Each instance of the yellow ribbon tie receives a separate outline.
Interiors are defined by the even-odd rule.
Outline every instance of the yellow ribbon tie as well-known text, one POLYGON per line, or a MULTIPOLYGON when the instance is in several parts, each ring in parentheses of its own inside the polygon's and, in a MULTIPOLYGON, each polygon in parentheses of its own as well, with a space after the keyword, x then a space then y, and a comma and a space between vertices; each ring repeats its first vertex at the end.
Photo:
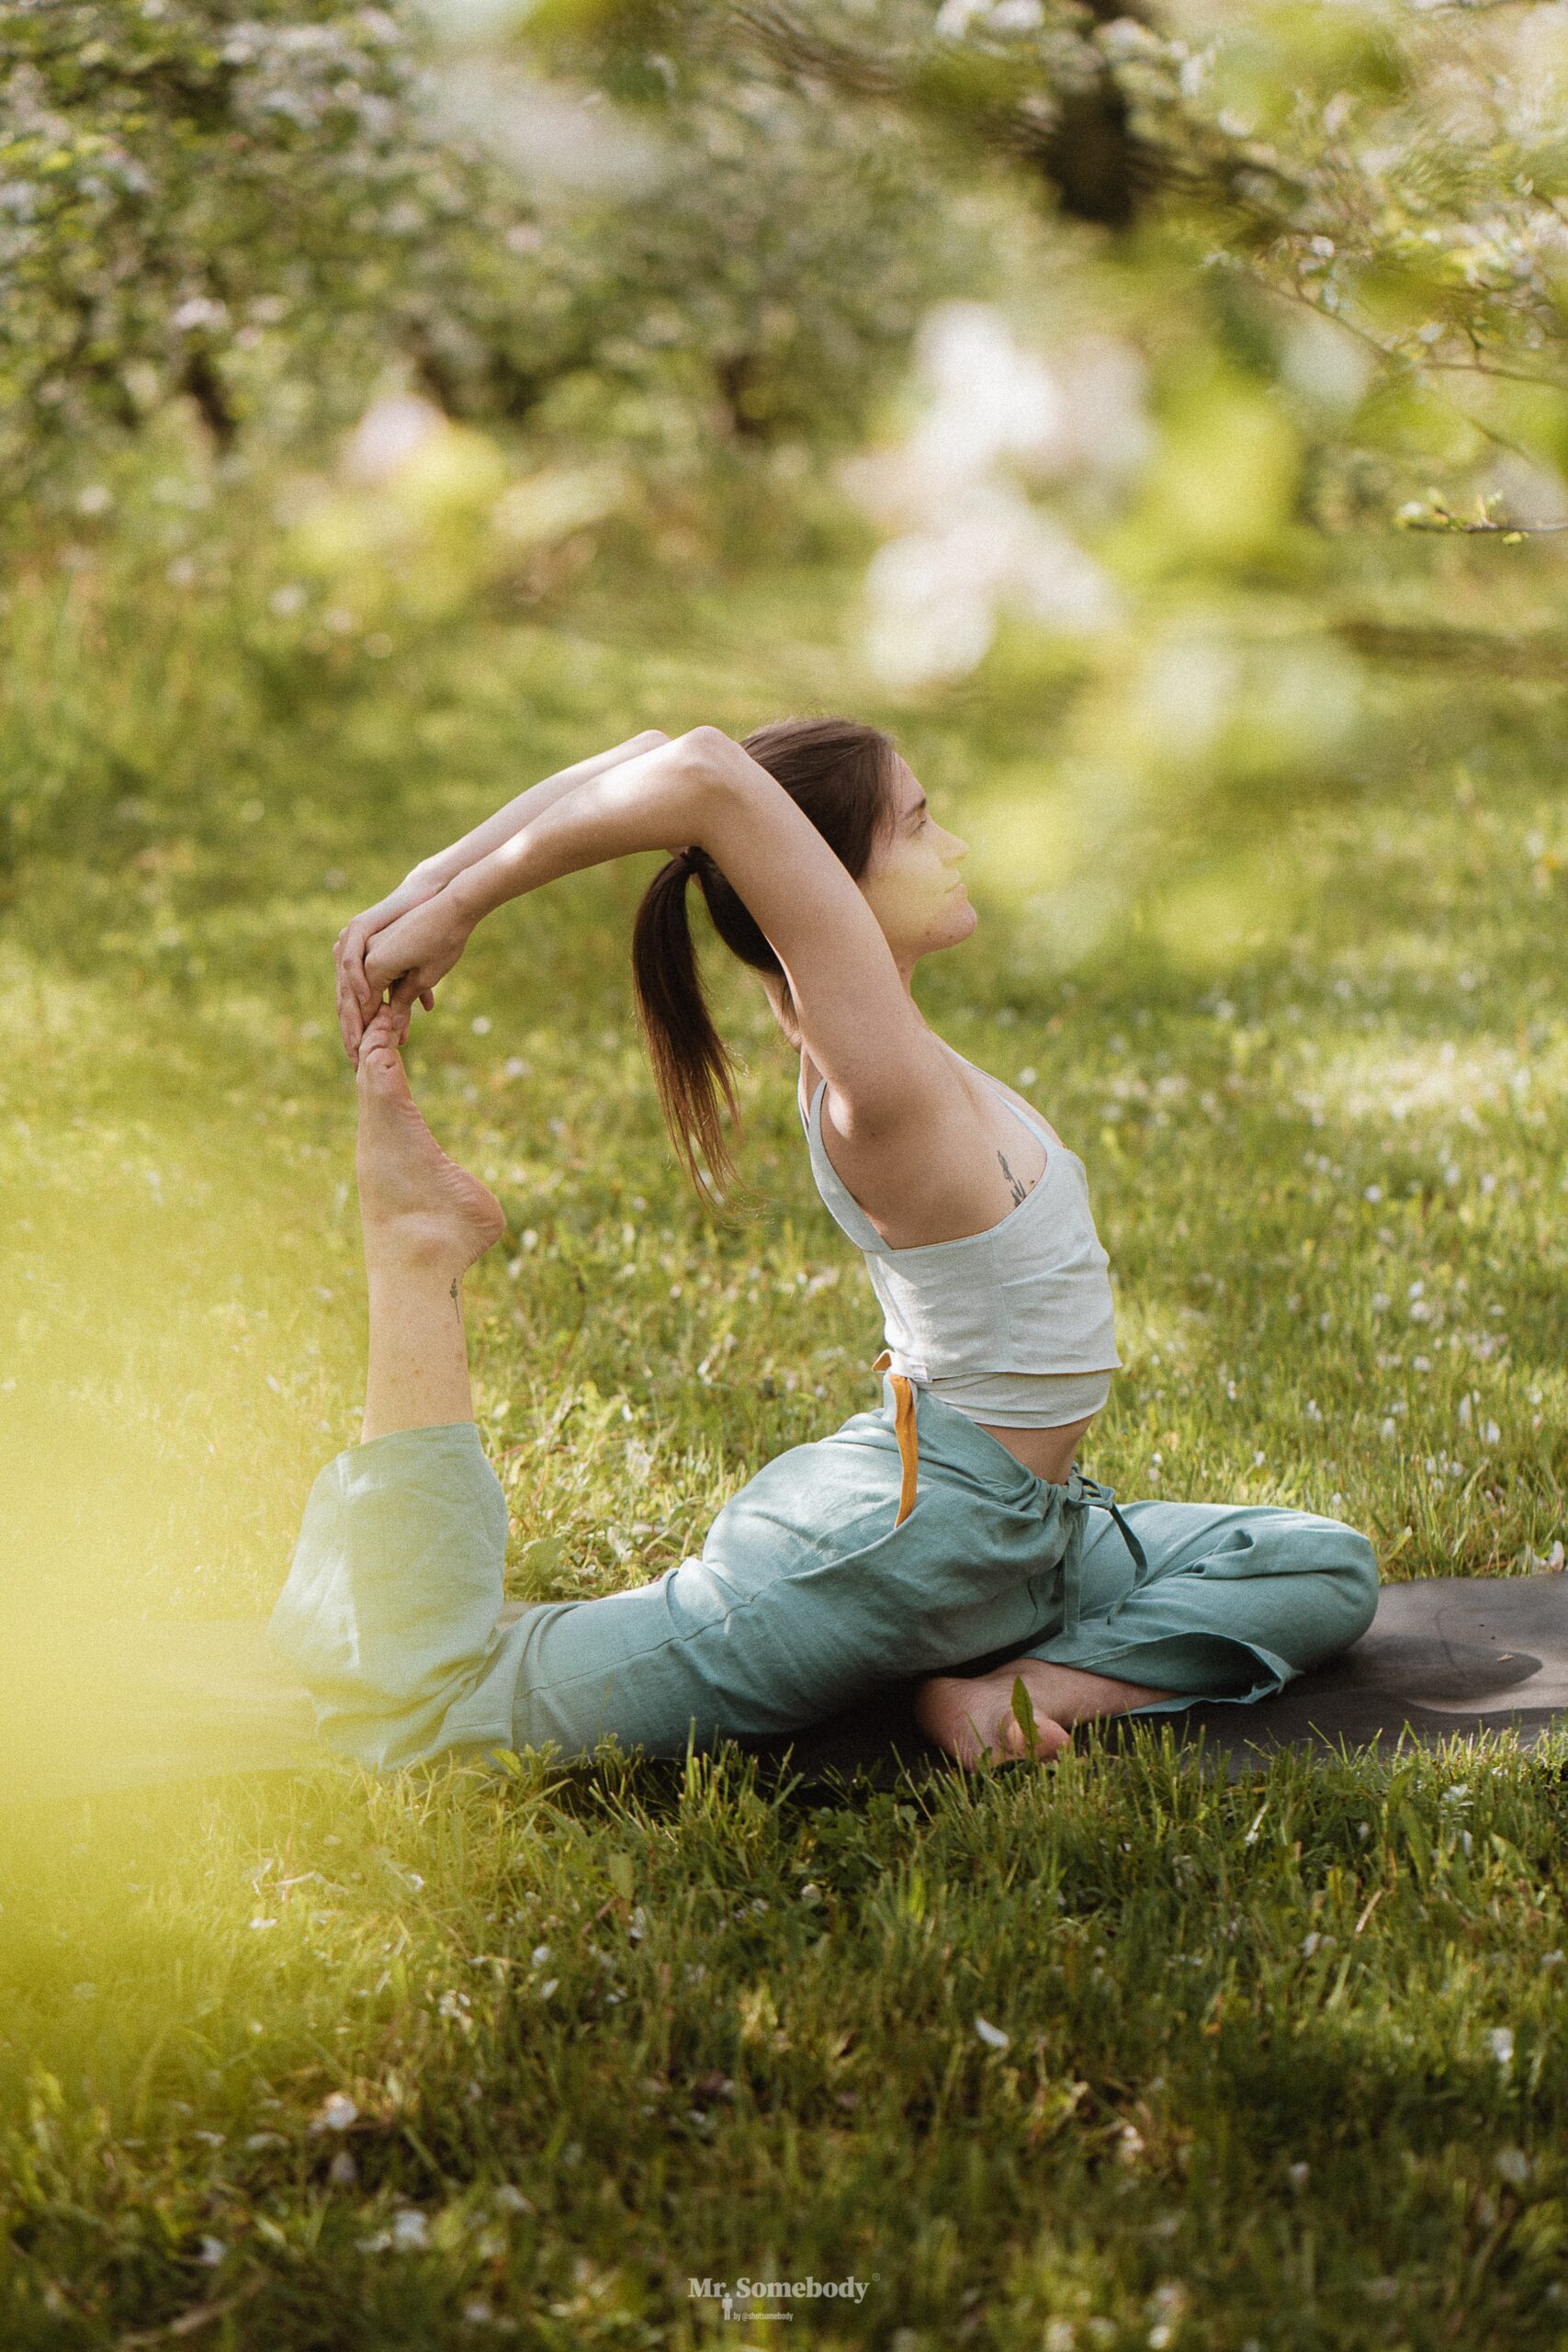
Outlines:
MULTIPOLYGON (((901 1525, 915 1505, 918 1474, 918 1424, 912 1387, 907 1376, 892 1373, 891 1377, 896 1397, 896 1431, 901 1463, 901 1486, 896 1526, 901 1525)), ((891 1363, 891 1351, 886 1349, 872 1368, 878 1371, 886 1371, 891 1363)))

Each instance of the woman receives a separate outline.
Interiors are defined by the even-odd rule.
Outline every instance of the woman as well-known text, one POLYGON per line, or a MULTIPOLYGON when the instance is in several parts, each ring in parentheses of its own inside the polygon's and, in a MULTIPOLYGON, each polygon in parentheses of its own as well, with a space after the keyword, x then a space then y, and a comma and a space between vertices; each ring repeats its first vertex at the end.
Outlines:
POLYGON ((310 1687, 322 1733, 342 1750, 385 1768, 466 1747, 543 1745, 586 1754, 606 1732, 656 1754, 806 1726, 888 1682, 918 1677, 917 1716, 927 1736, 964 1765, 1057 1753, 1085 1718, 1265 1698, 1363 1633, 1375 1609, 1376 1565, 1366 1539, 1336 1521, 1281 1509, 1145 1502, 1122 1512, 1074 1464, 1117 1364, 1106 1258, 1093 1229, 1081 1164, 1024 1102, 942 1044, 911 1000, 916 961, 967 939, 976 923, 957 869, 965 845, 934 821, 915 775, 879 729, 827 718, 766 726, 738 745, 715 729, 629 742, 532 788, 347 928, 338 942, 339 1018, 359 1080, 358 1168, 371 1308, 368 1389, 362 1439, 319 1475, 272 1634, 310 1687), (474 1425, 459 1295, 463 1272, 503 1230, 494 1198, 438 1150, 412 1098, 397 1048, 479 921, 506 900, 611 856, 666 850, 637 911, 632 945, 637 1002, 670 1129, 695 1182, 697 1143, 720 1181, 728 1172, 717 1099, 739 1119, 724 1052, 708 1019, 684 910, 694 873, 722 940, 758 973, 802 1067, 800 1107, 816 1179, 830 1211, 862 1249, 886 1317, 883 1407, 773 1461, 720 1510, 698 1555, 645 1586, 597 1600, 502 1611, 506 1505, 474 1425))

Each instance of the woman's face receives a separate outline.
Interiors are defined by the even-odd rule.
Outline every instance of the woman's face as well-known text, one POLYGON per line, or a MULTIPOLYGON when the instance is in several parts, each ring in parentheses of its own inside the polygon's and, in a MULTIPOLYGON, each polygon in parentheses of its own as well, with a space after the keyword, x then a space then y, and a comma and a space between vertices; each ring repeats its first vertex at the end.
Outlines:
POLYGON ((927 808, 924 791, 906 762, 898 758, 892 797, 894 816, 891 832, 883 837, 859 886, 881 926, 897 960, 906 974, 919 956, 961 943, 972 934, 978 922, 957 867, 968 853, 965 842, 939 824, 927 808))

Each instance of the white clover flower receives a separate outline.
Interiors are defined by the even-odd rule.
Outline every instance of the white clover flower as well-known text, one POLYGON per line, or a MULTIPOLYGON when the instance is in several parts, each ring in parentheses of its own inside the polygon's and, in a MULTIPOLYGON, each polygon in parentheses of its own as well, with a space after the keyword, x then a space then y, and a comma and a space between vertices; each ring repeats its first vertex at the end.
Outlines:
POLYGON ((342 2092, 333 2092, 326 2098, 310 2128, 314 2132, 341 2132, 347 2131, 358 2118, 359 2110, 353 2098, 342 2092))

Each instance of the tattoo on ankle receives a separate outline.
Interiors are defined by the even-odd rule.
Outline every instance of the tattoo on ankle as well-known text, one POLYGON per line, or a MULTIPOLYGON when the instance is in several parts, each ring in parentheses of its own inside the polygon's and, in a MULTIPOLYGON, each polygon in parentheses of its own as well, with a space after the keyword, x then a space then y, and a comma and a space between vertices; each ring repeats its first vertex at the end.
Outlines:
POLYGON ((1020 1204, 1027 1197, 1027 1189, 1010 1169, 1004 1154, 998 1148, 998 1157, 1011 1191, 1015 1206, 1020 1204))

